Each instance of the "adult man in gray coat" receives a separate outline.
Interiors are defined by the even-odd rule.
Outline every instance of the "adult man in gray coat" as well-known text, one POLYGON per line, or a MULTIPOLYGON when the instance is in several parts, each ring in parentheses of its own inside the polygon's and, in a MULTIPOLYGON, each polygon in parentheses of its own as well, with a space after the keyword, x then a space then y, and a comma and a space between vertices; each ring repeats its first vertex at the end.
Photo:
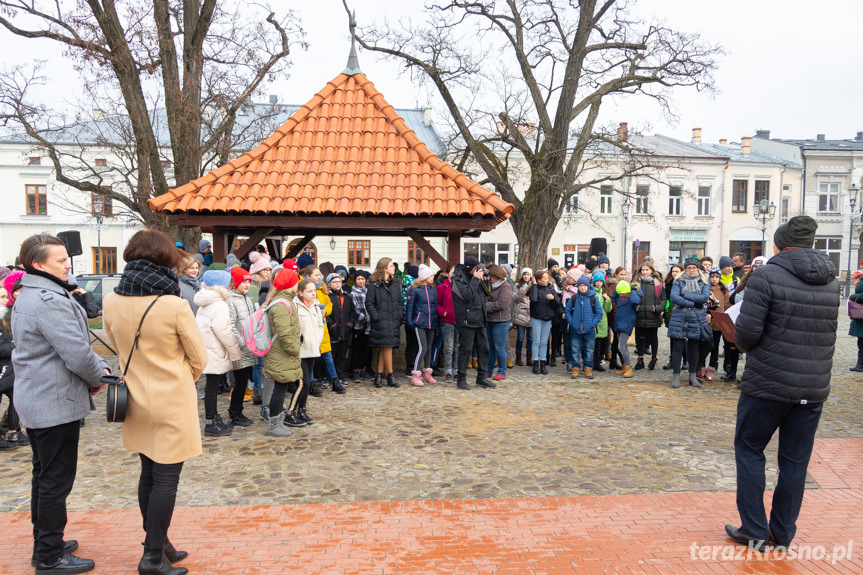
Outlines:
POLYGON ((23 288, 14 305, 12 316, 12 330, 16 338, 16 348, 12 356, 16 379, 15 400, 20 419, 27 429, 33 454, 31 518, 34 528, 34 563, 37 573, 81 573, 94 569, 93 560, 79 558, 71 554, 77 547, 77 541, 64 541, 64 530, 67 522, 66 500, 73 486, 76 473, 80 427, 79 423, 94 407, 90 396, 101 389, 100 377, 110 373, 106 362, 92 351, 89 343, 86 313, 69 293, 77 286, 66 282, 71 267, 64 242, 47 234, 38 234, 26 239, 21 246, 20 259, 27 273, 22 280, 23 288))

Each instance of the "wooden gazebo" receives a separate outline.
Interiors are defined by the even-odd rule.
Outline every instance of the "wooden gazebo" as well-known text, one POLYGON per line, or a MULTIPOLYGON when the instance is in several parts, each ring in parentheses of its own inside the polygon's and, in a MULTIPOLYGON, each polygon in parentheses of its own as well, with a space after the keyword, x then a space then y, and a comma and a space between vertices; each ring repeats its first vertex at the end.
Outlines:
POLYGON ((214 257, 221 262, 237 236, 250 238, 235 252, 239 258, 268 238, 287 235, 300 236, 304 239, 292 245, 287 256, 295 257, 317 234, 363 236, 406 235, 416 242, 439 267, 461 259, 461 238, 493 229, 508 217, 514 207, 461 173, 429 150, 363 74, 350 68, 336 77, 257 147, 216 170, 147 202, 152 210, 166 214, 171 225, 196 226, 213 234, 214 257), (449 250, 445 259, 424 238, 447 236, 449 250))

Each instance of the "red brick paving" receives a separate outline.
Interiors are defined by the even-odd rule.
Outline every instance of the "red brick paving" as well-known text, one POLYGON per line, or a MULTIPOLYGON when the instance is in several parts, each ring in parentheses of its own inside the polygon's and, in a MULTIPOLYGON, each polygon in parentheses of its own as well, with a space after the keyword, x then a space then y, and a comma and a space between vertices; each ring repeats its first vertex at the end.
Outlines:
MULTIPOLYGON (((371 573, 555 574, 583 573, 660 574, 794 573, 863 574, 863 439, 818 439, 809 472, 820 488, 806 491, 796 543, 815 556, 791 559, 774 553, 768 556, 751 555, 725 538, 722 525, 736 522, 735 493, 656 493, 632 495, 449 501, 420 501, 241 507, 189 507, 176 510, 171 534, 176 546, 191 553, 184 565, 194 574, 371 573), (817 559, 822 546, 827 553, 851 541, 850 557, 817 559), (726 557, 740 550, 740 559, 726 557)), ((97 561, 96 573, 134 574, 141 551, 140 517, 136 510, 70 511, 68 535, 81 541, 80 555, 97 561)), ((0 575, 32 574, 29 562, 32 543, 28 513, 0 513, 4 527, 0 545, 0 575)))

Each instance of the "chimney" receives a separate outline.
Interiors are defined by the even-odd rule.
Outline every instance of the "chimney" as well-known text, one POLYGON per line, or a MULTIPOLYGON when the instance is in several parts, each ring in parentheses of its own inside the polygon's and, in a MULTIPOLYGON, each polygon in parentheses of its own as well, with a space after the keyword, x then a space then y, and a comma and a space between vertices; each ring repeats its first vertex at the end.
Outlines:
POLYGON ((432 109, 430 108, 424 108, 423 111, 423 122, 425 126, 430 126, 432 121, 432 109))
POLYGON ((725 138, 723 138, 719 140, 719 145, 723 146, 727 146, 727 139, 725 138))
POLYGON ((701 143, 701 133, 702 129, 699 127, 692 129, 692 140, 691 138, 692 143, 701 143))
POLYGON ((756 134, 755 137, 757 138, 770 140, 770 130, 756 130, 756 134))
POLYGON ((855 141, 861 142, 862 140, 863 142, 863 132, 859 131, 858 131, 855 137, 855 141))
POLYGON ((817 134, 816 140, 819 141, 825 141, 825 134, 817 134))
POLYGON ((750 154, 751 148, 751 136, 743 136, 741 143, 741 152, 744 154, 750 154))
POLYGON ((617 135, 617 140, 620 142, 624 142, 628 140, 628 122, 620 122, 617 135))
POLYGON ((269 97, 269 102, 271 105, 275 105, 278 101, 278 96, 273 94, 272 93, 269 97))
POLYGON ((105 114, 103 110, 99 109, 94 109, 93 112, 93 119, 97 121, 104 120, 105 118, 105 114))

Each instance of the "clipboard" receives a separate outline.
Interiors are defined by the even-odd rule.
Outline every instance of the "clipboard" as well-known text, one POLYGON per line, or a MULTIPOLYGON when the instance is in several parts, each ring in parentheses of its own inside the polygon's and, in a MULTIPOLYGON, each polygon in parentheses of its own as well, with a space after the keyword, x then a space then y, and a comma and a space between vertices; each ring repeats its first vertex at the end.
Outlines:
POLYGON ((735 325, 728 313, 717 311, 711 311, 710 313, 713 319, 713 325, 720 330, 726 341, 730 343, 734 343, 735 333, 736 330, 735 325))

